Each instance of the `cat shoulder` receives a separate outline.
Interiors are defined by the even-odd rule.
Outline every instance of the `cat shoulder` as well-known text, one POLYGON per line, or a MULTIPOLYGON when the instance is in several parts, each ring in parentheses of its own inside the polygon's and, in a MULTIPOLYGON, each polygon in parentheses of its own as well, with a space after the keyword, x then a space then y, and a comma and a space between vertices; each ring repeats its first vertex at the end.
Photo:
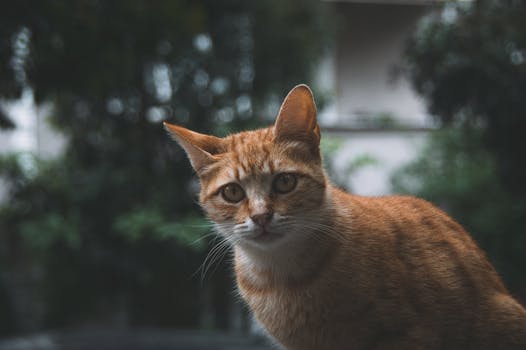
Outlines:
POLYGON ((354 207, 354 209, 373 210, 399 211, 402 213, 435 213, 438 215, 447 215, 444 211, 432 203, 424 199, 408 195, 367 196, 352 194, 345 191, 339 188, 333 188, 332 193, 333 197, 338 204, 354 207))

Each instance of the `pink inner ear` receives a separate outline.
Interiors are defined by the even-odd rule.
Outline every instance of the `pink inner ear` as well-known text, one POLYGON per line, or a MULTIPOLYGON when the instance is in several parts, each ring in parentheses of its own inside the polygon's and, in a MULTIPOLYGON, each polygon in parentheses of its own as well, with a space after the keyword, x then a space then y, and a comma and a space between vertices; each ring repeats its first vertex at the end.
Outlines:
POLYGON ((289 92, 284 101, 281 107, 276 121, 274 127, 274 133, 277 141, 286 141, 290 140, 306 142, 318 148, 320 137, 320 133, 316 118, 316 107, 311 90, 305 85, 298 85, 289 92))

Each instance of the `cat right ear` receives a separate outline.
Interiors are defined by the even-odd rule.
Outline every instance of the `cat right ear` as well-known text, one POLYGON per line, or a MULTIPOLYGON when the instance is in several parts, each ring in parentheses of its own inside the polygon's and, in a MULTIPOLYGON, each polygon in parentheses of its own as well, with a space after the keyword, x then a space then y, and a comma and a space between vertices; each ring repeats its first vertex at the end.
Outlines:
POLYGON ((312 92, 307 85, 301 84, 293 88, 284 99, 276 120, 274 127, 274 132, 276 141, 299 141, 304 142, 310 146, 313 151, 317 152, 319 147, 320 137, 320 130, 316 118, 316 107, 312 92))
POLYGON ((222 139, 217 137, 201 134, 179 126, 163 122, 164 127, 170 135, 185 151, 189 159, 192 166, 198 175, 208 166, 219 160, 216 155, 222 153, 222 139))

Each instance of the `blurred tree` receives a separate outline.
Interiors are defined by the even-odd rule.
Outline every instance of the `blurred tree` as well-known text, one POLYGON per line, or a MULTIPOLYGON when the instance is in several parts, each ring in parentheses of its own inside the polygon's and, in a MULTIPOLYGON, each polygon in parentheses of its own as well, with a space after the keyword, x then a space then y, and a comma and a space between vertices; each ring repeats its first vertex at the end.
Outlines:
POLYGON ((484 144, 496 159, 500 179, 510 192, 518 196, 525 196, 526 163, 525 159, 526 139, 521 132, 526 129, 526 20, 526 2, 518 0, 478 0, 472 4, 450 2, 439 17, 426 23, 413 40, 408 50, 409 71, 416 89, 426 97, 430 111, 446 123, 454 122, 466 125, 478 125, 485 131, 483 137, 484 144))
POLYGON ((526 239, 524 235, 524 220, 526 213, 525 187, 526 171, 525 153, 526 141, 522 131, 526 128, 526 16, 526 1, 480 0, 471 4, 450 2, 439 15, 424 23, 409 45, 407 53, 409 74, 416 89, 425 96, 430 112, 452 130, 436 135, 417 161, 394 177, 399 190, 418 194, 440 204, 467 227, 487 252, 514 291, 526 300, 526 239))
MULTIPOLYGON (((2 7, 0 18, 0 98, 18 98, 25 88, 32 88, 37 102, 52 101, 54 108, 50 121, 69 139, 64 155, 53 161, 43 161, 27 155, 5 157, 0 163, 0 171, 9 184, 8 202, 0 209, 0 244, 10 248, 0 250, 1 272, 8 273, 20 259, 40 267, 39 296, 46 305, 43 326, 63 326, 118 317, 126 324, 197 327, 203 312, 202 301, 207 298, 193 273, 207 254, 188 243, 211 228, 196 218, 200 215, 195 202, 196 183, 182 151, 169 140, 159 123, 166 119, 200 131, 225 133, 232 129, 261 124, 264 120, 251 117, 275 105, 275 99, 297 83, 306 81, 324 47, 327 24, 319 1, 261 1, 255 2, 228 0, 172 1, 27 1, 21 0, 2 7)), ((214 299, 227 300, 231 287, 229 273, 222 268, 213 281, 214 299)), ((226 327, 225 310, 220 311, 211 326, 226 327)), ((13 121, 1 114, 0 125, 14 126, 13 121)))

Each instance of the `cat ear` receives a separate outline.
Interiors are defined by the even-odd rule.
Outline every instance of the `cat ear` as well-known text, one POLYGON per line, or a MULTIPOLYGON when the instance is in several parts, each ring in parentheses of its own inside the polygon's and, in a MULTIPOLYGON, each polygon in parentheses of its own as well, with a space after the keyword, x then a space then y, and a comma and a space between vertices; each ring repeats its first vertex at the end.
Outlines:
POLYGON ((312 92, 307 85, 301 84, 292 89, 285 98, 279 111, 274 127, 274 134, 277 142, 284 141, 300 141, 306 143, 316 150, 319 148, 320 136, 320 130, 316 118, 316 107, 312 92))
POLYGON ((222 139, 217 137, 201 134, 179 126, 163 122, 165 128, 173 139, 178 142, 180 146, 184 149, 195 171, 199 174, 204 168, 218 160, 218 158, 214 155, 222 153, 222 139))

